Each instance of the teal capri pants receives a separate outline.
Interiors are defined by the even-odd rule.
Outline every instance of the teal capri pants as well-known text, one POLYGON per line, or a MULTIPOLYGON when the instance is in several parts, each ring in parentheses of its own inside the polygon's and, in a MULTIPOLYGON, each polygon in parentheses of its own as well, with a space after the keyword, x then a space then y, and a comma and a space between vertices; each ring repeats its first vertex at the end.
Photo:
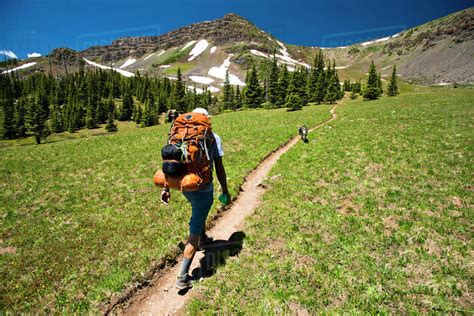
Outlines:
POLYGON ((208 191, 182 192, 186 198, 190 203, 192 207, 192 215, 189 223, 190 233, 192 235, 196 235, 201 236, 204 232, 206 219, 213 203, 213 190, 208 191))

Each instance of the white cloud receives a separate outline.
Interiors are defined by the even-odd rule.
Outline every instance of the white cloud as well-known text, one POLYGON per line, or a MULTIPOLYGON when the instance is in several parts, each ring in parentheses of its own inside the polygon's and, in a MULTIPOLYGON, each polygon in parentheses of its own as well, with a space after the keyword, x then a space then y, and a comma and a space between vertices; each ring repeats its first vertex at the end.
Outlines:
POLYGON ((18 59, 18 58, 15 53, 10 50, 0 50, 0 54, 2 54, 8 57, 18 59))
POLYGON ((27 58, 41 57, 42 55, 40 53, 32 52, 34 53, 29 53, 27 54, 27 58))

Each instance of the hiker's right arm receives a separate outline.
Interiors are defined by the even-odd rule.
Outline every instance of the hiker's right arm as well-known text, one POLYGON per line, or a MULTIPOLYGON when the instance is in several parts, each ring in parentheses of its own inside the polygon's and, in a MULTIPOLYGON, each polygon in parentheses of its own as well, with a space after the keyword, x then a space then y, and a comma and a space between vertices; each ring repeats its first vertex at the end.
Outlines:
POLYGON ((230 202, 230 194, 228 190, 227 183, 227 179, 225 169, 223 163, 222 157, 216 157, 214 163, 215 163, 216 173, 217 177, 222 189, 222 191, 228 198, 230 202))

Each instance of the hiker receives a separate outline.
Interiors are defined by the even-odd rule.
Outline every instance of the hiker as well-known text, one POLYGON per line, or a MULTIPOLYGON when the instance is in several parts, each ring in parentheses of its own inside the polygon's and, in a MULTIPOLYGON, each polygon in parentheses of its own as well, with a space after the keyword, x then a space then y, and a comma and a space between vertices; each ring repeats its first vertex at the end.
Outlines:
POLYGON ((299 129, 299 136, 300 134, 302 141, 303 139, 303 142, 307 143, 308 141, 307 134, 308 136, 308 128, 304 125, 302 125, 299 129))
POLYGON ((167 120, 168 122, 172 123, 176 118, 178 116, 176 110, 170 110, 168 111, 167 120))
MULTIPOLYGON (((188 273, 195 253, 201 244, 207 237, 205 234, 205 222, 213 202, 213 184, 211 179, 211 181, 198 190, 189 192, 182 192, 191 205, 192 209, 192 215, 189 224, 190 231, 189 238, 184 250, 184 259, 176 283, 176 288, 181 289, 189 287, 191 279, 188 273)), ((211 169, 211 177, 213 164, 215 165, 217 178, 221 186, 222 192, 226 196, 228 201, 230 201, 230 196, 227 185, 226 174, 222 158, 224 154, 220 137, 216 134, 212 133, 215 140, 208 149, 209 160, 209 165, 211 169)), ((161 195, 161 199, 166 205, 170 199, 170 192, 168 188, 163 188, 161 195)), ((196 108, 192 113, 199 113, 209 117, 207 110, 200 108, 196 108)))

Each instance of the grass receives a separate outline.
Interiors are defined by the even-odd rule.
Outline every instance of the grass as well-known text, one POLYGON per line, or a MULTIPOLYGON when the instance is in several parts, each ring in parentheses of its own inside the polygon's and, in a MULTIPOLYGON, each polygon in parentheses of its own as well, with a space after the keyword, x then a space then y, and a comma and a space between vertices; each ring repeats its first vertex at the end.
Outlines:
POLYGON ((472 239, 473 205, 472 183, 473 165, 473 107, 474 89, 433 89, 425 88, 421 91, 371 102, 350 101, 337 110, 338 118, 325 127, 310 134, 310 144, 299 143, 280 159, 266 182, 269 188, 254 216, 248 221, 244 248, 238 257, 229 258, 226 265, 217 270, 216 274, 199 285, 198 295, 187 308, 190 314, 286 314, 306 313, 364 314, 473 313, 472 239))
POLYGON ((179 48, 172 49, 167 51, 158 58, 157 61, 152 64, 153 67, 157 67, 161 65, 168 65, 178 61, 188 56, 191 51, 194 47, 194 43, 193 45, 191 45, 185 49, 179 48))
MULTIPOLYGON (((98 304, 143 275, 154 263, 169 255, 171 250, 187 236, 190 208, 179 192, 172 192, 172 203, 167 208, 159 202, 159 190, 152 185, 152 176, 161 163, 160 150, 166 139, 168 125, 139 129, 132 126, 121 126, 116 134, 93 137, 81 134, 92 132, 87 130, 75 133, 84 137, 66 140, 59 135, 58 141, 39 145, 11 146, 0 148, 1 197, 0 202, 0 250, 9 252, 0 255, 0 311, 54 313, 95 311, 98 304)), ((235 196, 244 176, 265 156, 296 133, 299 124, 315 125, 329 116, 329 105, 305 107, 302 112, 287 113, 285 109, 275 110, 253 110, 224 114, 213 117, 213 127, 224 141, 225 162, 231 194, 235 196)))
POLYGON ((180 64, 176 64, 164 70, 164 74, 169 75, 176 75, 179 67, 183 75, 187 73, 195 67, 196 67, 196 65, 192 63, 178 63, 180 64))

